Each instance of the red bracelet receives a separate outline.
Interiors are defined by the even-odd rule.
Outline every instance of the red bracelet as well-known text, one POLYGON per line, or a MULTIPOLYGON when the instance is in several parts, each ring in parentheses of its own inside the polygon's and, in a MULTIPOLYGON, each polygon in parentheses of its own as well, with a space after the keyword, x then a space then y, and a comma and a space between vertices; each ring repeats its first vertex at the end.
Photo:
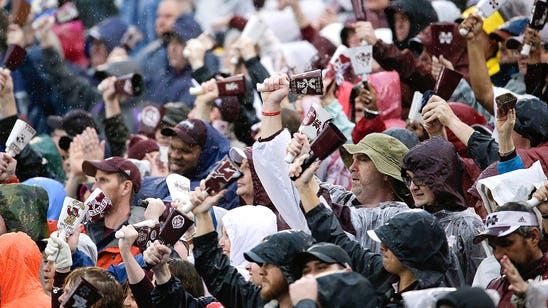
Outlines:
POLYGON ((262 115, 265 116, 276 116, 281 114, 281 111, 269 112, 262 111, 262 115))

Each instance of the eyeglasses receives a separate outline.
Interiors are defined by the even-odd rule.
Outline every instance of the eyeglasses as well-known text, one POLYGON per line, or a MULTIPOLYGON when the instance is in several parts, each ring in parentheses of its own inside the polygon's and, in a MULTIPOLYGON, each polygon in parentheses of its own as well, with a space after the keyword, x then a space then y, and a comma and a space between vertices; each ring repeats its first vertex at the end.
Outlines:
POLYGON ((404 175, 402 178, 406 186, 410 187, 411 185, 411 183, 413 183, 417 186, 425 186, 426 184, 425 180, 417 177, 414 177, 412 178, 407 175, 404 175))

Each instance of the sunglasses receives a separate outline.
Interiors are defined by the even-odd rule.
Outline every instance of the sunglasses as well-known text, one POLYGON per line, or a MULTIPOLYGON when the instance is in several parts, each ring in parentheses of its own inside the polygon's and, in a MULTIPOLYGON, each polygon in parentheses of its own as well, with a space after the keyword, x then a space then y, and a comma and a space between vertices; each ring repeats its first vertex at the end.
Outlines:
POLYGON ((406 175, 405 174, 402 178, 406 186, 410 187, 411 185, 411 183, 413 183, 417 186, 425 186, 426 184, 425 180, 420 178, 416 177, 411 178, 410 176, 406 175))

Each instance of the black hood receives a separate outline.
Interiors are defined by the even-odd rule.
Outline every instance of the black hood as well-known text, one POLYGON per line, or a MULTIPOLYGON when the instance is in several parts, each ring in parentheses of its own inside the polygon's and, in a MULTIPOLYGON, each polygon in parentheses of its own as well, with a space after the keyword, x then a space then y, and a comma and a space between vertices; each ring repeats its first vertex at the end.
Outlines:
POLYGON ((444 209, 453 211, 457 211, 466 209, 462 191, 462 183, 463 165, 459 158, 453 145, 442 137, 435 137, 419 144, 413 148, 404 156, 402 170, 402 175, 405 175, 406 170, 413 172, 414 176, 425 180, 426 185, 435 193, 437 209, 444 209))
POLYGON ((417 35, 431 23, 439 21, 438 20, 437 14, 429 0, 394 0, 388 8, 385 9, 386 16, 391 30, 393 34, 393 43, 401 50, 408 48, 408 41, 417 35), (404 13, 408 18, 410 22, 410 29, 407 37, 402 41, 397 41, 396 37, 394 17, 396 12, 404 13))
POLYGON ((417 209, 410 210, 398 213, 383 225, 376 228, 374 232, 383 244, 398 258, 400 262, 414 274, 420 289, 438 286, 443 281, 444 275, 449 267, 449 250, 446 235, 443 229, 436 218, 431 214, 423 210, 417 209))
POLYGON ((377 307, 377 297, 373 288, 370 282, 360 274, 356 272, 340 272, 327 275, 316 278, 318 285, 318 300, 322 307, 352 308, 357 307, 377 307))
POLYGON ((536 98, 529 98, 525 99, 521 99, 517 102, 515 107, 516 113, 516 120, 514 130, 531 141, 531 146, 534 147, 547 141, 548 141, 548 127, 547 123, 548 115, 548 104, 536 98))

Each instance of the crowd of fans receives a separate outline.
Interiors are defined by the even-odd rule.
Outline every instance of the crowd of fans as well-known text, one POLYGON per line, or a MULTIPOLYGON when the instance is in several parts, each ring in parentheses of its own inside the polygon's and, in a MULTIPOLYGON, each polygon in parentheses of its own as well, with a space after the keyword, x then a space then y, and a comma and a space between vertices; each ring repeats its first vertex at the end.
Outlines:
POLYGON ((66 1, 0 1, 0 52, 5 58, 0 75, 0 307, 324 307, 546 307, 548 303, 548 178, 548 27, 544 27, 548 10, 543 0, 474 1, 454 0, 82 0, 66 1), (324 158, 317 152, 335 142, 332 138, 317 142, 302 129, 310 123, 309 109, 329 114, 324 130, 335 129, 347 141, 324 158), (293 75, 322 69, 321 96, 295 91, 293 75), (37 133, 17 154, 9 146, 20 119, 30 125, 37 133), (363 73, 352 57, 369 47, 370 71, 363 73), (189 192, 175 196, 174 178, 188 180, 189 192), (447 72, 457 74, 454 90, 443 81, 447 72), (185 227, 184 234, 168 241, 169 230, 185 227), (67 229, 67 218, 82 217, 82 223, 67 229), (226 174, 229 161, 237 171, 233 181, 226 174), (71 202, 86 208, 84 215, 67 205, 71 202), (482 12, 485 5, 497 6, 493 14, 482 12), (100 207, 88 208, 88 200, 98 200, 100 207), (20 58, 12 68, 14 49, 20 58), (532 14, 544 7, 544 16, 532 14))

